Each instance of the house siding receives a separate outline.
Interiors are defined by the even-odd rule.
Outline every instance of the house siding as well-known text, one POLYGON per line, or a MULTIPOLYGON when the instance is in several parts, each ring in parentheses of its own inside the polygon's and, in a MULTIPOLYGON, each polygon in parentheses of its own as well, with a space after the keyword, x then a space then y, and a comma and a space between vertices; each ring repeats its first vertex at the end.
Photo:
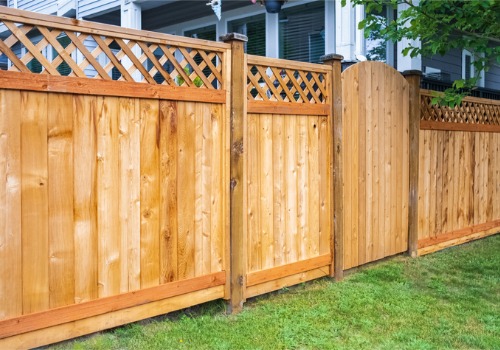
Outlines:
POLYGON ((489 89, 500 90, 500 65, 499 65, 492 60, 492 62, 490 62, 490 67, 485 76, 485 88, 489 89))
MULTIPOLYGON (((17 0, 17 8, 30 11, 46 14, 57 14, 57 0, 17 0)), ((8 7, 14 7, 15 3, 13 0, 8 0, 8 7)))
POLYGON ((115 9, 120 7, 120 0, 78 0, 78 18, 85 18, 94 16, 100 14, 115 10, 115 9))

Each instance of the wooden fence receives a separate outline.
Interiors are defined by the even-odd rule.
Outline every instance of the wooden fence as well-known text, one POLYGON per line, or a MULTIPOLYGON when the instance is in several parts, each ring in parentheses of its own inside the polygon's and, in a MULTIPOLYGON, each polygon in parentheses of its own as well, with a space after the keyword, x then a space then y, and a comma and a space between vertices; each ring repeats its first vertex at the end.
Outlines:
POLYGON ((8 71, 0 71, 0 173, 4 183, 0 191, 0 348, 25 348, 50 343, 216 299, 229 297, 229 217, 228 126, 227 119, 229 44, 198 41, 85 23, 1 8, 0 17, 7 31, 3 33, 0 48, 12 63, 8 71), (69 76, 62 76, 58 68, 63 63, 72 68, 69 76), (43 67, 39 75, 30 73, 35 59, 43 67), (57 44, 61 34, 72 40, 66 47, 57 44), (91 53, 84 44, 92 40, 98 45, 91 53), (40 52, 57 51, 51 62, 40 52))
POLYGON ((432 91, 421 90, 421 113, 419 151, 420 162, 419 193, 418 210, 419 214, 418 229, 418 254, 425 254, 454 245, 496 233, 500 230, 500 101, 466 97, 461 106, 452 109, 431 104, 432 91))
POLYGON ((429 91, 419 92, 419 75, 409 71, 405 79, 393 69, 377 61, 358 64, 340 74, 341 56, 328 55, 322 65, 245 55, 243 35, 230 34, 223 44, 36 14, 0 7, 0 61, 8 59, 7 70, 0 70, 0 228, 0 348, 23 348, 40 346, 221 298, 229 299, 230 310, 238 311, 249 297, 327 275, 340 280, 345 270, 404 251, 421 254, 499 231, 500 223, 499 103, 470 98, 454 110, 431 105, 429 91))

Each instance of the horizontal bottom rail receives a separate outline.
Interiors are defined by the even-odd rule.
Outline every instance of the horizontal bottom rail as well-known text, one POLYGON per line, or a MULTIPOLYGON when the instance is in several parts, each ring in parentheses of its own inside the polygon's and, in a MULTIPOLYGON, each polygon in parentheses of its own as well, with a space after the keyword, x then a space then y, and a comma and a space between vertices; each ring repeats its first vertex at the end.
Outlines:
POLYGON ((330 254, 326 254, 318 257, 313 258, 289 264, 268 269, 254 272, 247 274, 247 287, 267 282, 295 274, 330 265, 332 259, 330 254))
POLYGON ((218 299, 224 297, 224 286, 222 285, 172 297, 125 309, 117 310, 104 314, 74 321, 14 336, 0 340, 0 349, 23 349, 37 347, 69 339, 122 325, 171 312, 218 299))
MULTIPOLYGON (((103 298, 81 303, 21 316, 0 321, 0 345, 2 338, 6 338, 12 336, 83 319, 105 314, 119 310, 159 301, 189 293, 219 286, 224 286, 226 279, 226 272, 223 271, 204 276, 181 281, 173 282, 145 289, 103 298)), ((223 293, 219 297, 224 297, 223 293)))
POLYGON ((330 275, 330 265, 291 275, 248 287, 247 288, 245 294, 245 298, 250 298, 255 296, 260 295, 287 287, 323 277, 330 275))
POLYGON ((455 231, 438 236, 434 238, 419 240, 418 245, 418 256, 429 254, 446 248, 493 235, 500 232, 500 220, 496 220, 494 221, 477 225, 467 228, 455 231))

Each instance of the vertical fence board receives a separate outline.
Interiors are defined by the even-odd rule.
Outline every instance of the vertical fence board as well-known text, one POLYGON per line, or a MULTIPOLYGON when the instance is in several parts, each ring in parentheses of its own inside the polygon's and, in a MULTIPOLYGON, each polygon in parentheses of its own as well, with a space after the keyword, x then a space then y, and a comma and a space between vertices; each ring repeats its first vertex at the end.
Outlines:
POLYGON ((202 225, 201 230, 202 262, 201 275, 211 273, 211 265, 212 245, 211 240, 217 237, 211 235, 211 217, 212 176, 214 160, 212 158, 213 139, 212 138, 212 115, 210 106, 203 104, 200 117, 202 124, 200 132, 201 138, 201 184, 201 204, 199 210, 201 214, 202 225))
POLYGON ((21 184, 22 216, 21 220, 22 224, 23 268, 23 313, 27 314, 48 309, 49 305, 49 268, 48 197, 47 133, 47 93, 22 92, 20 108, 21 124, 21 169, 22 175, 21 184))
POLYGON ((285 167, 286 171, 286 230, 287 234, 286 239, 286 258, 287 263, 293 262, 298 260, 299 253, 295 244, 298 233, 297 208, 297 181, 298 177, 297 162, 297 154, 296 152, 298 141, 296 137, 297 123, 297 118, 290 117, 285 119, 286 141, 285 153, 286 153, 285 167))
POLYGON ((273 151, 273 144, 272 115, 263 114, 259 116, 259 139, 258 137, 260 155, 259 156, 260 161, 258 164, 260 176, 260 221, 261 243, 260 247, 261 253, 261 269, 271 268, 274 263, 274 257, 273 212, 273 151))
POLYGON ((258 165, 260 161, 259 124, 259 115, 249 115, 248 118, 248 197, 248 232, 252 232, 248 237, 248 271, 254 271, 261 270, 261 247, 260 235, 261 231, 260 218, 261 213, 260 208, 260 179, 258 165))
POLYGON ((167 283, 177 280, 178 275, 178 199, 177 185, 178 177, 178 151, 177 140, 178 124, 177 103, 172 101, 160 101, 160 192, 160 230, 161 234, 160 239, 160 283, 167 283))
POLYGON ((178 108, 178 169, 182 169, 184 175, 178 179, 178 184, 177 193, 183 195, 178 197, 178 273, 180 279, 194 277, 195 235, 194 229, 195 193, 195 154, 194 150, 195 132, 195 110, 193 104, 183 103, 179 103, 178 108))
POLYGON ((210 222, 211 272, 222 271, 226 265, 224 260, 226 247, 225 232, 227 232, 224 222, 227 222, 224 213, 224 198, 226 198, 228 188, 226 178, 224 174, 226 168, 224 161, 225 147, 226 143, 223 138, 224 134, 223 129, 224 125, 223 110, 223 106, 214 104, 210 106, 210 131, 208 137, 211 137, 211 143, 206 145, 211 147, 210 154, 206 154, 210 161, 210 174, 206 175, 210 177, 210 186, 211 190, 209 198, 210 222))
POLYGON ((194 121, 194 133, 193 137, 194 147, 194 175, 195 179, 194 190, 194 242, 194 276, 201 276, 204 264, 204 249, 203 245, 204 241, 203 236, 203 192, 203 161, 202 157, 203 139, 204 110, 202 104, 195 104, 194 121))
POLYGON ((74 249, 73 168, 73 96, 68 94, 48 94, 48 106, 58 108, 48 114, 48 180, 49 218, 48 224, 49 240, 49 281, 50 297, 49 307, 53 308, 73 304, 75 291, 74 262, 74 249))
POLYGON ((285 222, 285 214, 286 210, 285 205, 285 170, 284 166, 285 152, 285 132, 284 128, 285 116, 275 115, 272 120, 272 163, 273 183, 273 235, 274 257, 273 266, 279 266, 285 264, 285 237, 286 233, 285 222))
POLYGON ((74 96, 74 119, 73 140, 74 158, 74 181, 75 255, 75 298, 76 304, 98 298, 97 245, 98 241, 97 220, 97 166, 96 162, 97 146, 97 98, 93 96, 74 96))
POLYGON ((120 293, 120 262, 121 238, 118 224, 119 220, 119 185, 118 178, 119 172, 118 111, 118 98, 106 97, 98 99, 98 119, 97 128, 98 132, 97 145, 97 200, 98 210, 97 225, 99 234, 98 241, 98 263, 99 297, 105 297, 120 293))
MULTIPOLYGON (((321 255, 330 253, 331 247, 330 243, 332 222, 331 213, 333 204, 330 200, 330 170, 333 155, 330 152, 330 134, 328 118, 324 118, 320 117, 319 120, 319 171, 320 175, 319 202, 320 200, 319 225, 320 238, 319 247, 319 254, 321 255)), ((285 201, 286 193, 283 196, 283 208, 285 208, 285 201)), ((282 182, 286 181, 285 176, 282 182)))
POLYGON ((121 98, 119 102, 119 126, 120 134, 119 138, 120 144, 119 156, 120 190, 119 205, 121 244, 121 273, 120 292, 139 290, 141 285, 141 260, 140 233, 141 225, 140 202, 140 161, 141 157, 140 138, 141 131, 140 116, 140 101, 136 99, 121 98))
POLYGON ((304 260, 308 258, 307 253, 307 246, 309 243, 308 237, 309 225, 307 214, 308 214, 308 196, 310 191, 308 182, 307 163, 308 150, 307 137, 307 125, 305 117, 297 117, 297 142, 296 146, 297 158, 297 211, 298 233, 296 237, 295 244, 298 254, 298 260, 304 260))
POLYGON ((320 219, 320 197, 319 193, 320 189, 319 166, 319 118, 312 116, 308 118, 308 139, 309 151, 307 159, 308 163, 308 181, 310 185, 308 209, 307 215, 309 223, 309 227, 308 231, 309 235, 309 242, 307 256, 311 258, 318 256, 319 252, 320 238, 320 229, 319 225, 320 219))
POLYGON ((159 248, 160 222, 159 218, 160 200, 160 170, 159 161, 160 157, 159 150, 159 102, 152 100, 140 100, 140 107, 141 122, 140 167, 141 176, 140 195, 141 227, 140 238, 141 264, 141 288, 153 287, 159 284, 160 273, 159 248))
POLYGON ((18 111, 21 105, 21 92, 14 90, 0 90, 0 178, 3 182, 0 187, 0 319, 22 315, 23 289, 21 220, 21 120, 15 111, 18 111))

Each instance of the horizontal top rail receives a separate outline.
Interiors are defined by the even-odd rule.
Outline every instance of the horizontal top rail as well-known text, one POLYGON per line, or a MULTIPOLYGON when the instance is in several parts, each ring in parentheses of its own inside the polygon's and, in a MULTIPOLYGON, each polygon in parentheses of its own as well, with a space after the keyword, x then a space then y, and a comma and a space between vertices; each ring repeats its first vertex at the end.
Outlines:
POLYGON ((432 99, 435 95, 435 92, 427 90, 420 90, 421 104, 421 121, 435 123, 451 123, 460 124, 479 125, 500 126, 500 101, 471 97, 465 97, 460 105, 458 105, 453 108, 432 104, 432 99))
POLYGON ((6 69, 10 71, 38 73, 51 75, 145 83, 156 85, 176 86, 220 90, 224 89, 223 68, 227 50, 231 47, 228 44, 124 28, 115 26, 45 15, 19 10, 0 7, 0 62, 6 58, 10 61, 6 69))
POLYGON ((328 103, 329 95, 329 74, 333 71, 331 66, 293 61, 249 55, 247 55, 247 97, 249 101, 262 102, 278 102, 304 104, 314 104, 323 105, 328 103))

